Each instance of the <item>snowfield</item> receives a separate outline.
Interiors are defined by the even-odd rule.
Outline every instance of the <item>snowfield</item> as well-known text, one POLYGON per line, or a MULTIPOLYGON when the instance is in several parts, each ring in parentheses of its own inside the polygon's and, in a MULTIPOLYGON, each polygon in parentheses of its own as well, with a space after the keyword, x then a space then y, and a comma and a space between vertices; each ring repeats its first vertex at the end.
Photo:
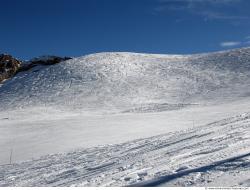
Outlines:
POLYGON ((94 148, 82 149, 63 154, 58 154, 48 155, 40 158, 17 164, 0 166, 0 186, 123 186, 127 185, 136 186, 214 186, 235 186, 244 185, 249 186, 250 177, 250 114, 243 114, 206 125, 177 132, 169 133, 148 138, 135 140, 120 144, 99 146, 94 148))
POLYGON ((234 50, 206 54, 186 55, 167 55, 124 53, 99 53, 72 59, 55 65, 47 66, 37 66, 28 71, 18 73, 14 78, 7 80, 0 85, 0 186, 250 186, 250 57, 250 48, 243 48, 234 50))

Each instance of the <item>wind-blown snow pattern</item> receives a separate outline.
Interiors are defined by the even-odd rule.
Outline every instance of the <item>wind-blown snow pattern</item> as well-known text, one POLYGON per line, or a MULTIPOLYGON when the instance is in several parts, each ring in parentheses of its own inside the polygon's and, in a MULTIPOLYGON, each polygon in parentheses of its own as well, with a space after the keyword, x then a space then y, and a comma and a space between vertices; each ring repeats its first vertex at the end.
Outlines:
POLYGON ((203 54, 187 55, 168 55, 144 54, 121 52, 93 54, 65 61, 55 65, 33 67, 31 70, 20 73, 0 85, 0 186, 250 186, 250 180, 250 73, 250 48, 244 48, 227 51, 203 54))
POLYGON ((100 53, 73 59, 53 66, 33 69, 33 72, 20 73, 13 79, 8 81, 2 85, 0 93, 0 110, 24 108, 33 106, 46 107, 58 107, 58 109, 79 109, 89 111, 109 110, 110 111, 124 111, 139 107, 155 104, 159 107, 166 104, 174 105, 178 108, 184 104, 197 103, 197 100, 203 99, 214 100, 215 96, 222 99, 248 95, 250 92, 249 88, 250 82, 249 72, 250 70, 250 48, 226 52, 189 56, 167 55, 155 55, 128 53, 100 53), (241 89, 244 85, 244 91, 237 89, 241 89))

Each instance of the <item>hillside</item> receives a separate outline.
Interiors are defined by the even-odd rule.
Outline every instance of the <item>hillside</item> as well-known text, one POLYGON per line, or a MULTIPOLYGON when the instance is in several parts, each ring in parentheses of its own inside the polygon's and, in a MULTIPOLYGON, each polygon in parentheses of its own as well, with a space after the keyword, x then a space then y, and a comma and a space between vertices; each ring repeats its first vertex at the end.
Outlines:
POLYGON ((37 66, 26 72, 22 72, 18 74, 13 78, 5 82, 0 88, 0 110, 10 110, 31 107, 51 107, 64 110, 105 111, 132 112, 137 111, 142 112, 154 109, 160 111, 177 109, 192 104, 201 104, 210 102, 233 100, 243 96, 248 96, 250 92, 250 79, 249 75, 250 67, 250 48, 246 48, 229 51, 209 54, 191 55, 186 56, 176 55, 159 55, 128 53, 102 53, 85 56, 66 61, 56 65, 48 66, 37 66))
POLYGON ((20 66, 24 69, 0 83, 0 186, 144 186, 249 186, 250 107, 250 48, 243 48, 234 50, 211 53, 188 55, 169 55, 143 54, 122 52, 116 53, 99 53, 71 59, 66 57, 62 60, 52 56, 56 63, 44 62, 40 59, 34 59, 20 66))

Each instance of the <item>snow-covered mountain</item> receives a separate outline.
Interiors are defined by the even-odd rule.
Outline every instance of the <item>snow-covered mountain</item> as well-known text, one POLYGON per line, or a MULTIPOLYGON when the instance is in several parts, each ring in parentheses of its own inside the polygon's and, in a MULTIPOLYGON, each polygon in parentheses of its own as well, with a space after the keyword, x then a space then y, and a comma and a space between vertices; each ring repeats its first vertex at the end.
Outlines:
MULTIPOLYGON (((165 186, 249 186, 250 144, 250 48, 243 48, 228 51, 190 55, 167 55, 127 53, 98 53, 63 61, 57 64, 33 64, 0 84, 0 186, 165 186)), ((48 58, 44 57, 37 61, 41 61, 48 58)))
POLYGON ((12 79, 7 81, 1 86, 0 95, 0 110, 15 109, 30 107, 52 107, 62 109, 93 111, 107 110, 111 111, 149 111, 155 108, 159 110, 175 109, 191 104, 198 104, 206 102, 233 100, 240 96, 248 96, 250 92, 250 79, 249 75, 250 67, 250 48, 244 48, 231 51, 207 54, 180 56, 182 55, 159 55, 128 53, 99 53, 72 59, 53 66, 38 66, 29 71, 20 73, 12 79))

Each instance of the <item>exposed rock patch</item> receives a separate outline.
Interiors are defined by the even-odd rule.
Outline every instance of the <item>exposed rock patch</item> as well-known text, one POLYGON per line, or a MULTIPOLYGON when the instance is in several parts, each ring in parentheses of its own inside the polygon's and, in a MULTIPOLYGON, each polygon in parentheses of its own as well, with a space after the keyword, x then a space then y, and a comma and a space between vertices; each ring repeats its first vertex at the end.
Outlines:
POLYGON ((18 71, 19 72, 30 70, 32 68, 38 65, 51 65, 59 63, 63 61, 65 61, 73 58, 69 57, 65 57, 51 56, 43 56, 41 57, 35 58, 27 62, 25 62, 23 63, 18 71))
POLYGON ((20 67, 21 63, 22 62, 18 60, 10 55, 4 54, 0 54, 0 82, 1 82, 5 80, 14 76, 20 67))
POLYGON ((52 56, 45 56, 39 57, 32 59, 29 61, 23 62, 15 58, 10 55, 4 54, 0 54, 0 83, 5 80, 14 76, 19 72, 27 71, 34 67, 38 65, 51 65, 59 63, 73 58, 70 57, 66 57, 52 56))

